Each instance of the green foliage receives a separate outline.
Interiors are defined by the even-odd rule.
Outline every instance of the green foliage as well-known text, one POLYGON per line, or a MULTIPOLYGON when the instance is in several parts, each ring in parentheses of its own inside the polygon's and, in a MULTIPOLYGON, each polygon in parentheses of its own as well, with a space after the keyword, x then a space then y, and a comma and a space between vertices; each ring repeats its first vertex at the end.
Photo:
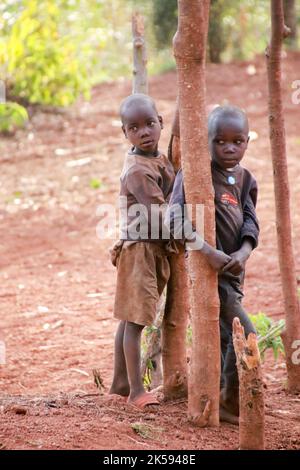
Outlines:
POLYGON ((150 358, 147 361, 145 374, 143 377, 143 384, 146 390, 150 390, 152 381, 151 372, 152 371, 154 370, 153 364, 150 358))
POLYGON ((13 102, 7 102, 5 103, 0 103, 0 132, 7 133, 13 132, 16 128, 20 128, 24 126, 28 120, 28 115, 26 109, 18 104, 13 102))
MULTIPOLYGON (((145 327, 142 334, 141 345, 142 357, 143 355, 144 357, 147 352, 149 345, 149 341, 153 336, 153 334, 158 335, 159 339, 161 335, 161 331, 160 328, 154 325, 152 325, 150 326, 145 327)), ((150 389, 152 380, 152 371, 154 370, 154 366, 150 358, 148 358, 146 364, 144 377, 143 375, 143 382, 144 386, 146 389, 150 389)))
POLYGON ((90 182, 90 187, 93 189, 98 189, 102 186, 102 182, 98 179, 97 178, 93 178, 90 182))
MULTIPOLYGON (((284 354, 284 349, 282 341, 280 335, 283 330, 285 326, 285 320, 280 320, 277 322, 274 321, 264 313, 260 312, 255 315, 248 315, 254 326, 257 332, 258 338, 258 346, 263 360, 264 356, 264 352, 268 349, 272 349, 275 359, 277 359, 279 354, 280 353, 284 354)), ((187 329, 186 339, 187 345, 191 346, 192 342, 192 330, 190 324, 187 329)))
POLYGON ((59 3, 63 6, 65 2, 55 2, 48 0, 28 0, 21 3, 23 7, 20 14, 15 19, 7 35, 0 43, 1 60, 0 65, 6 68, 7 77, 10 87, 10 93, 32 103, 40 103, 48 105, 66 106, 71 104, 81 93, 85 93, 86 97, 89 89, 87 68, 78 60, 76 47, 69 36, 61 32, 59 28, 62 13, 59 3))
POLYGON ((225 0, 211 0, 210 9, 208 36, 208 49, 210 61, 214 63, 221 63, 221 55, 226 48, 228 39, 228 35, 226 33, 223 21, 223 17, 225 6, 225 0))
MULTIPOLYGON (((0 77, 8 83, 8 96, 17 96, 27 102, 61 106, 68 106, 81 94, 88 98, 90 88, 94 83, 132 76, 132 44, 131 17, 133 10, 138 10, 145 16, 149 74, 156 74, 174 68, 175 64, 171 49, 172 39, 177 27, 177 0, 17 0, 3 0, 0 4, 0 77)), ((209 39, 209 52, 212 61, 228 61, 234 59, 248 59, 264 50, 269 38, 270 23, 269 0, 246 0, 239 2, 232 0, 211 0, 209 39)), ((299 19, 300 8, 298 4, 297 13, 299 19)))
POLYGON ((280 335, 283 330, 285 326, 285 320, 279 320, 278 322, 274 322, 272 319, 262 312, 257 313, 259 314, 253 315, 249 315, 250 320, 251 320, 255 327, 258 335, 258 344, 259 348, 262 358, 264 357, 264 352, 268 349, 272 349, 275 359, 277 359, 279 354, 280 353, 284 354, 284 349, 281 337, 280 335))
POLYGON ((177 29, 177 18, 178 14, 177 5, 177 0, 152 0, 153 6, 153 23, 157 45, 158 49, 162 49, 166 47, 170 47, 172 44, 172 39, 177 29))

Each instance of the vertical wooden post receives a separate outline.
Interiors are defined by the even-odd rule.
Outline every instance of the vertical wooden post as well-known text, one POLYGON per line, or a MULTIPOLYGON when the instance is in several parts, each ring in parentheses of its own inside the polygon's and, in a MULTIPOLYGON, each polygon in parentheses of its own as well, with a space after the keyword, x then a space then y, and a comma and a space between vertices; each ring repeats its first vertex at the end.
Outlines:
MULTIPOLYGON (((180 137, 186 200, 194 208, 201 203, 204 207, 205 240, 214 247, 215 243, 215 212, 210 160, 208 146, 207 132, 205 72, 206 50, 210 0, 178 0, 179 13, 178 30, 174 39, 174 53, 177 65, 179 96, 180 122, 180 137)), ((192 316, 191 320, 193 335, 188 407, 190 419, 199 426, 219 426, 220 351, 219 312, 219 300, 217 286, 217 276, 200 252, 195 251, 189 253, 189 272, 191 283, 191 298, 192 316)))
POLYGON ((271 12, 272 26, 271 41, 266 53, 267 59, 269 98, 269 119, 271 150, 273 167, 276 215, 278 253, 286 321, 286 328, 282 335, 286 356, 289 392, 300 392, 300 364, 292 358, 300 338, 300 311, 296 277, 295 260, 293 252, 290 207, 290 199, 285 137, 285 131, 282 102, 281 83, 281 51, 283 38, 288 34, 288 30, 284 25, 282 0, 271 0, 271 12))
POLYGON ((141 93, 148 94, 147 69, 147 60, 146 45, 144 37, 144 20, 143 16, 136 12, 132 15, 132 23, 133 45, 133 60, 134 64, 133 73, 133 93, 141 93))
POLYGON ((264 434, 265 432, 265 422, 264 403, 262 373, 260 363, 260 355, 258 347, 256 335, 253 333, 249 333, 247 341, 244 334, 244 330, 238 318, 235 318, 233 322, 233 342, 236 356, 239 379, 240 412, 239 423, 239 446, 241 450, 264 450, 265 446, 264 434))
MULTIPOLYGON (((186 350, 186 336, 189 306, 188 297, 189 297, 185 253, 183 247, 178 247, 180 253, 170 257, 170 261, 171 275, 168 283, 166 305, 162 328, 162 350, 164 381, 164 394, 166 400, 170 399, 186 397, 188 393, 187 363, 186 350)), ((178 131, 174 133, 174 124, 178 123, 179 115, 178 101, 177 103, 169 149, 169 158, 172 163, 176 174, 181 166, 180 142, 179 137, 179 125, 177 125, 178 131)))
POLYGON ((188 313, 188 293, 187 276, 185 264, 185 257, 183 247, 180 253, 170 257, 170 261, 171 275, 168 283, 166 305, 162 328, 162 352, 163 366, 164 388, 164 396, 166 400, 186 397, 188 389, 187 380, 186 336, 188 313))

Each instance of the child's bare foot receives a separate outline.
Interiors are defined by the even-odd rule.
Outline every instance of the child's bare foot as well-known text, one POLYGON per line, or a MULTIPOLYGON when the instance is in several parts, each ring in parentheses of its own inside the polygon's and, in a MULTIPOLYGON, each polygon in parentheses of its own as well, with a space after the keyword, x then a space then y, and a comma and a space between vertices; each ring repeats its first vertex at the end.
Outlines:
POLYGON ((227 390, 223 388, 220 393, 220 421, 227 422, 235 425, 239 425, 239 401, 238 388, 227 390))
POLYGON ((239 425, 239 417, 233 414, 224 408, 225 407, 220 406, 219 415, 221 423, 222 422, 226 422, 235 425, 239 425))
POLYGON ((127 399, 129 395, 130 391, 130 389, 129 384, 113 383, 109 391, 109 395, 117 395, 123 397, 127 399))

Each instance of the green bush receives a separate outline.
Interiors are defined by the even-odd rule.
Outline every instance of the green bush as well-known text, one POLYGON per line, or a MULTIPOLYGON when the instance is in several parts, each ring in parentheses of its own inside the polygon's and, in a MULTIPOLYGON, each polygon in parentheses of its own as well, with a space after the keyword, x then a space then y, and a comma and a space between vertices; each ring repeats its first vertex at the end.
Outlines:
POLYGON ((78 60, 76 46, 69 35, 60 33, 59 26, 61 20, 62 10, 57 6, 57 2, 46 0, 41 1, 29 0, 23 3, 24 7, 21 13, 15 20, 8 34, 0 41, 0 66, 6 67, 7 79, 10 93, 32 103, 39 103, 49 105, 66 106, 74 102, 80 93, 88 94, 89 88, 87 68, 84 63, 78 60))
POLYGON ((24 126, 28 120, 28 116, 27 112, 25 108, 16 103, 10 102, 0 103, 0 132, 4 133, 8 133, 13 132, 16 128, 24 126))
POLYGON ((285 322, 283 319, 276 322, 262 312, 257 313, 259 314, 253 315, 248 315, 253 324, 256 329, 258 336, 258 344, 259 348, 262 358, 264 357, 264 352, 268 349, 272 349, 275 359, 277 359, 279 354, 280 353, 284 354, 284 348, 282 340, 280 335, 283 330, 285 326, 285 322))

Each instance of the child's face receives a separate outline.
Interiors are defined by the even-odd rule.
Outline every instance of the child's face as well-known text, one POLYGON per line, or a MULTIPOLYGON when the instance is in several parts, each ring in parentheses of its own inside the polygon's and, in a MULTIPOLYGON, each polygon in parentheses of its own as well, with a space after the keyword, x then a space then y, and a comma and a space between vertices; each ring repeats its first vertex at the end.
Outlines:
POLYGON ((209 137, 209 144, 212 160, 216 161, 223 169, 230 169, 237 165, 242 159, 247 148, 249 139, 247 127, 241 118, 232 116, 222 120, 220 119, 216 122, 212 131, 209 137))
POLYGON ((125 135, 133 146, 147 154, 151 154, 157 150, 158 143, 163 125, 161 116, 158 116, 156 111, 149 103, 142 103, 135 106, 131 106, 126 112, 125 116, 123 116, 123 124, 122 128, 125 135))

